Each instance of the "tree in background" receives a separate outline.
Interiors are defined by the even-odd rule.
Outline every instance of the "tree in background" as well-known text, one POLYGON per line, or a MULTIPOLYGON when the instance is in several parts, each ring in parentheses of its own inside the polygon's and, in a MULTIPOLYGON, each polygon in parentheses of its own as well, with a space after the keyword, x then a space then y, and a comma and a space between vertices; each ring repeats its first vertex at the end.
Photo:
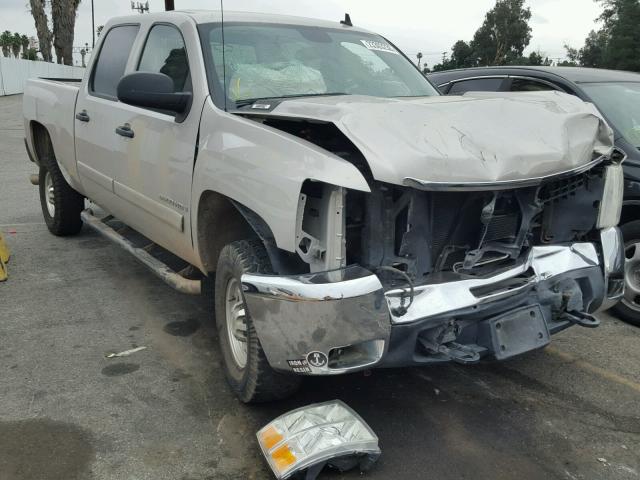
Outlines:
POLYGON ((104 25, 99 25, 96 29, 97 38, 98 36, 99 38, 104 28, 104 25))
POLYGON ((53 22, 53 42, 58 64, 73 65, 73 58, 72 58, 75 23, 76 15, 80 0, 51 0, 51 11, 53 22))
POLYGON ((45 62, 52 62, 52 34, 49 28, 48 19, 45 8, 45 0, 30 0, 31 12, 34 19, 39 45, 40 51, 45 62))
POLYGON ((467 68, 479 66, 517 64, 528 64, 531 58, 537 61, 545 62, 536 57, 524 57, 523 52, 529 44, 531 37, 531 28, 529 24, 532 15, 529 7, 525 7, 525 0, 496 0, 496 6, 486 14, 483 24, 476 32, 470 42, 460 40, 453 45, 450 59, 444 58, 442 63, 434 66, 432 71, 439 71, 457 68, 467 68))
POLYGON ((585 40, 584 46, 578 50, 565 45, 570 62, 586 67, 604 68, 636 71, 640 72, 640 0, 595 0, 603 5, 604 11, 598 19, 602 26, 598 31, 592 30, 585 40))
MULTIPOLYGON (((2 48, 3 57, 9 57, 12 55, 16 58, 20 58, 20 53, 22 49, 22 59, 27 58, 32 56, 29 53, 29 39, 26 35, 22 35, 16 32, 12 34, 10 31, 6 30, 0 34, 0 45, 2 48)), ((30 49, 34 51, 33 57, 37 57, 35 49, 30 49)))
POLYGON ((38 60, 37 56, 37 52, 35 48, 28 48, 25 50, 23 50, 22 57, 22 59, 35 61, 38 60))
POLYGON ((509 63, 510 65, 531 66, 551 66, 553 62, 543 52, 537 51, 533 51, 528 57, 522 56, 514 59, 509 63))
POLYGON ((45 61, 51 62, 53 58, 51 51, 54 46, 57 63, 63 63, 67 65, 73 65, 73 60, 72 56, 75 24, 76 15, 80 0, 36 0, 30 0, 31 12, 34 19, 41 52, 45 61), (52 24, 52 31, 49 26, 49 20, 47 14, 47 4, 50 3, 52 24))
POLYGON ((471 43, 471 47, 478 59, 480 65, 504 65, 515 59, 521 58, 524 50, 529 44, 531 37, 531 28, 529 24, 532 15, 530 8, 524 6, 525 0, 497 0, 495 7, 487 13, 483 24, 475 34, 471 43))
POLYGON ((478 61, 477 54, 472 46, 466 42, 460 40, 453 45, 452 50, 452 54, 449 62, 450 68, 468 68, 476 65, 478 61))
POLYGON ((29 49, 30 41, 28 36, 26 35, 22 35, 20 39, 23 53, 23 56, 29 49))
POLYGON ((11 48, 13 55, 16 59, 20 57, 20 51, 22 46, 22 42, 21 35, 17 32, 13 34, 11 42, 11 48))
POLYGON ((592 30, 585 40, 585 46, 580 50, 579 55, 580 64, 585 67, 604 67, 609 34, 603 30, 597 32, 592 30))
POLYGON ((10 31, 6 30, 0 34, 0 46, 2 49, 2 53, 4 57, 9 57, 11 52, 12 39, 12 35, 10 31))
POLYGON ((640 0, 604 0, 605 9, 601 17, 604 34, 608 37, 605 43, 604 64, 609 68, 623 70, 640 71, 640 0))
POLYGON ((579 64, 580 53, 578 49, 573 48, 566 44, 564 46, 568 60, 566 60, 558 64, 560 66, 578 66, 579 64))

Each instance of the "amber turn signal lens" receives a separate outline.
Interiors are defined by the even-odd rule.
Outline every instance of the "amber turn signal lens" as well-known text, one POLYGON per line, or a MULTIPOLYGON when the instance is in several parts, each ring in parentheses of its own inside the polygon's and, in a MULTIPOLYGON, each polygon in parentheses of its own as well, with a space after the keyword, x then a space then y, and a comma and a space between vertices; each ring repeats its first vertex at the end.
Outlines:
POLYGON ((285 438, 277 431, 275 427, 270 426, 260 434, 260 441, 267 450, 271 450, 274 446, 285 438))
POLYGON ((289 448, 289 446, 285 444, 272 452, 271 455, 278 470, 281 471, 285 470, 296 462, 296 458, 289 448))

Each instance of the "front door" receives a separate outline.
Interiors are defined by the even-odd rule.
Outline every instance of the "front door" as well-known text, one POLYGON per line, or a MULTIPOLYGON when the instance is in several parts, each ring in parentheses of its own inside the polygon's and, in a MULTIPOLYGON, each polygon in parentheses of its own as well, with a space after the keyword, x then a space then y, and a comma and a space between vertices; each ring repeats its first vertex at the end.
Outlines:
POLYGON ((118 157, 114 166, 114 192, 117 202, 124 202, 127 211, 121 216, 125 222, 159 244, 189 261, 194 262, 189 211, 191 194, 191 183, 201 110, 206 94, 205 82, 192 82, 188 52, 198 51, 197 32, 187 31, 189 45, 180 31, 175 25, 163 23, 152 25, 149 29, 135 70, 165 74, 172 78, 175 92, 192 92, 193 96, 190 110, 180 115, 118 103, 119 119, 129 130, 118 139, 123 143, 126 154, 118 157))

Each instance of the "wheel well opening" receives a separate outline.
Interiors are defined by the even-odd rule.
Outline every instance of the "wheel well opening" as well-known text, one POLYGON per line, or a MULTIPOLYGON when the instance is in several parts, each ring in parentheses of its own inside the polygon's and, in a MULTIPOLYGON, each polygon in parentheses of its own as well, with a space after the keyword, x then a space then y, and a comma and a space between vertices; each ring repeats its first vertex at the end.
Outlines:
POLYGON ((39 164, 41 164, 46 161, 49 157, 53 156, 53 149, 48 131, 45 126, 38 122, 32 121, 30 125, 34 148, 34 153, 39 164))
POLYGON ((218 257, 225 245, 237 240, 253 238, 257 238, 256 233, 230 199, 216 192, 208 191, 201 196, 198 206, 198 217, 197 230, 198 248, 203 265, 207 272, 215 272, 217 268, 218 257))

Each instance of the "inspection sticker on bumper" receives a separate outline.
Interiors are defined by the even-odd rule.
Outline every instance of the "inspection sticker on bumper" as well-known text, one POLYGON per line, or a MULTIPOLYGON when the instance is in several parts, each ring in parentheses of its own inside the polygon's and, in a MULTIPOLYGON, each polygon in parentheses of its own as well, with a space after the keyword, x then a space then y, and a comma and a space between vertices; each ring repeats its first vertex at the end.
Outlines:
POLYGON ((287 360, 287 363, 294 373, 311 373, 311 369, 306 359, 300 359, 298 360, 287 360))
POLYGON ((383 42, 367 40, 361 40, 362 44, 368 49, 370 50, 386 52, 395 54, 399 54, 397 50, 395 50, 392 46, 387 43, 383 42))

